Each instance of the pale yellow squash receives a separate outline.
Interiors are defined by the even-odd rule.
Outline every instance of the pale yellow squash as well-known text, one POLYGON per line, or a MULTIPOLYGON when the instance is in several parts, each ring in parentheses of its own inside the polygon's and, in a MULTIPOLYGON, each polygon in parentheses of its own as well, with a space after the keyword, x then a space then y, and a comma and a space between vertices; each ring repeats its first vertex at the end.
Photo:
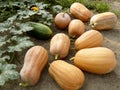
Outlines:
POLYGON ((102 45, 103 41, 103 36, 99 31, 93 30, 89 30, 85 32, 81 35, 81 36, 77 38, 75 42, 75 46, 76 50, 79 50, 85 48, 97 47, 102 45))
POLYGON ((110 12, 103 12, 105 13, 100 13, 93 16, 90 20, 90 25, 93 29, 100 30, 110 30, 114 28, 117 23, 117 17, 114 13, 110 12))
POLYGON ((103 47, 97 47, 95 48, 91 48, 79 50, 75 55, 74 60, 74 64, 81 69, 88 72, 98 74, 104 74, 109 73, 114 70, 114 69, 116 65, 116 60, 115 55, 113 51, 107 48, 103 47))
POLYGON ((40 78, 41 73, 43 70, 48 61, 48 53, 46 49, 44 47, 40 46, 34 46, 30 48, 27 52, 24 59, 24 64, 21 70, 20 69, 20 74, 21 78, 24 82, 24 83, 29 85, 33 85, 37 84, 40 78))
POLYGON ((91 19, 92 13, 92 12, 82 4, 78 2, 73 3, 70 7, 70 12, 72 15, 74 17, 83 21, 89 21, 90 17, 91 19))
POLYGON ((50 54, 55 56, 55 59, 59 59, 57 58, 61 59, 64 58, 68 55, 70 46, 70 40, 68 36, 66 34, 62 33, 58 33, 54 35, 50 41, 50 54))
POLYGON ((50 65, 49 69, 49 73, 53 78, 59 85, 63 90, 76 90, 80 89, 83 85, 85 80, 85 77, 83 73, 80 69, 73 65, 66 62, 62 60, 55 60, 57 61, 53 61, 50 65))

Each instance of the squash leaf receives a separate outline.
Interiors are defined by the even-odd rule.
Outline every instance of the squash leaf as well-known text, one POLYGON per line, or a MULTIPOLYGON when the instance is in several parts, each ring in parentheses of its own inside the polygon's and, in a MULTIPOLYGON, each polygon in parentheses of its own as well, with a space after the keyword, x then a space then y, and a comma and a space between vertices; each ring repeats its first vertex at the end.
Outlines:
POLYGON ((16 69, 16 65, 14 64, 8 64, 7 62, 3 61, 1 62, 0 63, 0 86, 4 85, 6 81, 7 82, 9 80, 14 80, 19 78, 20 77, 19 73, 14 69, 16 69))
POLYGON ((19 35, 24 33, 25 32, 29 31, 33 29, 33 27, 30 27, 28 23, 14 23, 13 27, 11 27, 10 33, 14 34, 15 35, 19 35))
POLYGON ((1 56, 0 54, 0 61, 10 60, 10 56, 9 55, 1 56))
POLYGON ((11 38, 11 42, 12 41, 17 44, 12 44, 8 46, 8 52, 22 51, 24 49, 30 46, 33 46, 35 44, 32 42, 28 40, 31 38, 27 37, 22 37, 14 36, 11 38))
POLYGON ((5 39, 6 41, 7 35, 3 36, 0 36, 0 47, 6 44, 5 39))

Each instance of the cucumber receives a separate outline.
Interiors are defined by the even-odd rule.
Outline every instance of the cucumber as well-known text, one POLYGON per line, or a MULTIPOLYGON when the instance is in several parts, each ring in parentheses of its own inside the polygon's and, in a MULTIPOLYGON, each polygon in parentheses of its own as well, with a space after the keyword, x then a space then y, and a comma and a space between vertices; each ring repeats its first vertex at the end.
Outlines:
POLYGON ((33 30, 29 31, 28 33, 35 37, 35 38, 42 39, 50 39, 51 38, 53 33, 51 29, 47 26, 43 24, 39 23, 31 22, 31 26, 33 27, 33 30))

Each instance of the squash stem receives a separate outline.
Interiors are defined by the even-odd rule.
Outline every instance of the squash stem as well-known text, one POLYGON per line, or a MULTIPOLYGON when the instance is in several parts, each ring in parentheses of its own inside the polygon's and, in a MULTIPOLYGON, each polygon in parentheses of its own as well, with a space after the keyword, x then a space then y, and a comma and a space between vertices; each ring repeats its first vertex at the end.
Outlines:
POLYGON ((69 59, 70 61, 74 60, 75 57, 73 57, 69 59))
POLYGON ((59 58, 57 57, 60 55, 56 54, 55 56, 55 60, 59 58))
POLYGON ((88 25, 93 28, 94 28, 94 25, 96 24, 93 23, 88 25))
POLYGON ((65 15, 65 13, 63 13, 63 18, 65 15))
POLYGON ((74 38, 70 38, 70 41, 73 42, 76 40, 74 38))
POLYGON ((26 87, 30 85, 26 82, 22 83, 19 83, 19 86, 26 87))
POLYGON ((73 39, 74 39, 78 36, 74 35, 70 37, 72 38, 73 39))
POLYGON ((75 48, 71 48, 71 50, 77 50, 75 48))

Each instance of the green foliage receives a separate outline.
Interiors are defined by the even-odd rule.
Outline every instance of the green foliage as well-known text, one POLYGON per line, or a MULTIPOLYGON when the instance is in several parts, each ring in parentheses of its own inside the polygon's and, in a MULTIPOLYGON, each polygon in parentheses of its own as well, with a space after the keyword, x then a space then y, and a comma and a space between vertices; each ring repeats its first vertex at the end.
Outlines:
POLYGON ((95 10, 97 12, 102 12, 109 11, 110 6, 109 6, 108 2, 107 4, 104 0, 99 1, 97 0, 77 0, 75 1, 79 2, 83 4, 88 8, 92 10, 95 10))
POLYGON ((7 1, 3 1, 5 2, 0 2, 0 22, 2 22, 6 20, 8 20, 6 19, 12 16, 17 13, 18 8, 19 9, 16 5, 11 5, 13 4, 7 1))
POLYGON ((97 3, 95 8, 96 8, 97 13, 98 12, 102 12, 109 11, 110 6, 106 3, 104 2, 99 2, 101 3, 97 3))
POLYGON ((23 20, 23 22, 30 21, 34 21, 49 25, 51 25, 53 20, 53 16, 49 11, 49 6, 50 6, 49 4, 45 4, 42 2, 37 2, 31 1, 29 0, 29 1, 13 2, 9 2, 9 3, 7 2, 3 4, 1 2, 0 11, 1 12, 0 15, 2 20, 0 21, 3 21, 2 17, 3 18, 4 18, 5 21, 8 17, 15 15, 13 14, 17 14, 19 20, 23 20), (38 9, 37 11, 31 10, 32 7, 37 7, 38 9))
POLYGON ((64 7, 71 7, 69 6, 77 0, 55 0, 58 4, 64 7))
POLYGON ((24 8, 20 10, 19 11, 18 13, 20 21, 21 19, 25 21, 33 21, 42 23, 47 25, 51 25, 52 23, 53 17, 52 13, 51 15, 49 11, 47 11, 47 10, 49 6, 49 4, 45 4, 41 2, 42 3, 38 3, 36 2, 35 4, 31 4, 27 5, 25 9, 24 8), (38 9, 38 11, 31 10, 32 7, 37 7, 38 9))
POLYGON ((109 4, 106 3, 105 0, 53 0, 55 1, 51 0, 42 0, 48 2, 49 3, 63 6, 65 8, 69 8, 70 7, 72 3, 77 2, 79 2, 83 4, 88 8, 91 10, 94 10, 98 12, 104 12, 109 10, 109 4))
POLYGON ((5 83, 6 82, 10 80, 14 80, 19 78, 20 75, 19 74, 15 69, 16 69, 16 65, 12 64, 8 64, 7 62, 3 61, 1 62, 0 63, 0 86, 3 86, 5 83))
POLYGON ((52 6, 53 15, 54 13, 55 15, 61 12, 62 12, 63 7, 60 5, 56 5, 52 6))
POLYGON ((13 53, 17 51, 22 51, 22 49, 24 49, 33 45, 33 44, 34 43, 29 40, 30 38, 26 36, 23 36, 25 32, 29 31, 33 29, 34 28, 30 27, 28 23, 24 23, 18 22, 16 21, 17 17, 15 16, 14 16, 10 18, 6 21, 0 24, 0 43, 1 41, 0 46, 0 48, 1 46, 0 51, 5 53, 2 54, 7 53, 13 53))
POLYGON ((25 32, 32 30, 33 28, 29 26, 29 23, 24 23, 20 22, 17 15, 12 16, 14 17, 7 18, 9 19, 2 23, 0 23, 0 43, 1 41, 0 46, 0 85, 4 85, 6 81, 11 80, 13 80, 19 78, 19 75, 17 71, 15 70, 16 66, 15 64, 8 64, 7 61, 10 62, 15 59, 14 58, 14 57, 17 52, 23 51, 23 49, 25 49, 29 47, 34 45, 34 44, 31 40, 30 42, 30 38, 25 35, 25 32))
POLYGON ((120 13, 119 9, 114 9, 116 10, 111 10, 112 12, 116 14, 119 19, 120 17, 120 13))

